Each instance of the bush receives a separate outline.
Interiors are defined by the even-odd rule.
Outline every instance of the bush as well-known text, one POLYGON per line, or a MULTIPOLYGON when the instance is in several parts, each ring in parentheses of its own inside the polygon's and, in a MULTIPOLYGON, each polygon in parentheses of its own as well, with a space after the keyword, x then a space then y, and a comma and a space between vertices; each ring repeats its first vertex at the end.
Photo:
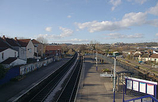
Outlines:
POLYGON ((0 65, 0 79, 4 77, 6 72, 6 71, 3 66, 4 65, 0 65))
POLYGON ((101 70, 103 71, 101 72, 110 72, 112 71, 106 68, 101 70))

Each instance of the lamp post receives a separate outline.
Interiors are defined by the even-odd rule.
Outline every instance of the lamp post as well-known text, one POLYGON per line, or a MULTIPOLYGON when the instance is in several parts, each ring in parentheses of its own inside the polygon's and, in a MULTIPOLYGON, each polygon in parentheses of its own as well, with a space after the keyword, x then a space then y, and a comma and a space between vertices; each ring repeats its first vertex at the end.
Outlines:
POLYGON ((98 71, 97 59, 97 49, 96 52, 96 71, 98 71))
POLYGON ((125 91, 124 93, 125 87, 123 82, 123 102, 124 102, 124 95, 125 91))
POLYGON ((114 76, 113 89, 113 94, 114 92, 113 98, 113 102, 115 102, 115 93, 116 81, 116 70, 115 72, 116 68, 116 55, 114 58, 114 71, 113 69, 114 73, 113 71, 114 76))

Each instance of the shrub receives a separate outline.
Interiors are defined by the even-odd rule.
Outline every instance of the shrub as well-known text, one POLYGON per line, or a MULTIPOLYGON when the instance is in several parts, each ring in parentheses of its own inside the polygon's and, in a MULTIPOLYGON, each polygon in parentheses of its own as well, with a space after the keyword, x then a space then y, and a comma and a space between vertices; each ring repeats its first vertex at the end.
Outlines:
POLYGON ((102 69, 102 72, 110 72, 112 71, 107 68, 104 69, 102 69))
POLYGON ((6 72, 6 71, 3 66, 3 65, 0 64, 0 79, 4 77, 6 72))

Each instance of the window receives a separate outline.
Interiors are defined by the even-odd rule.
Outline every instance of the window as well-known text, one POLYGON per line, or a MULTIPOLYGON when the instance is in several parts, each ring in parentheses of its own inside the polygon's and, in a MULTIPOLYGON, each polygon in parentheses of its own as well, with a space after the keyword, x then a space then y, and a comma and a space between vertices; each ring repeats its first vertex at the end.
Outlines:
POLYGON ((31 54, 32 50, 32 49, 30 48, 28 49, 31 54))
POLYGON ((2 53, 2 61, 4 58, 4 53, 2 53))

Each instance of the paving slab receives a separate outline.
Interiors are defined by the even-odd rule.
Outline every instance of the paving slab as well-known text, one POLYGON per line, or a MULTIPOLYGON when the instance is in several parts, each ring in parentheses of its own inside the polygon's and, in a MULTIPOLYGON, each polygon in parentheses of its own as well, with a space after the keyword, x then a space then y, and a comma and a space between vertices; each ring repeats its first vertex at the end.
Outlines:
MULTIPOLYGON (((77 102, 113 102, 113 80, 112 82, 111 78, 100 77, 101 70, 104 68, 112 68, 113 66, 113 64, 108 62, 109 63, 98 63, 98 69, 96 72, 96 67, 95 60, 88 56, 88 58, 86 55, 85 59, 84 68, 84 77, 81 83, 82 83, 81 87, 79 89, 77 97, 77 102)), ((121 91, 117 92, 116 90, 115 98, 115 102, 122 102, 123 100, 123 92, 121 91)), ((131 94, 129 95, 125 95, 125 100, 135 98, 137 97, 131 94)), ((120 67, 116 66, 118 72, 119 71, 125 70, 120 67)))

